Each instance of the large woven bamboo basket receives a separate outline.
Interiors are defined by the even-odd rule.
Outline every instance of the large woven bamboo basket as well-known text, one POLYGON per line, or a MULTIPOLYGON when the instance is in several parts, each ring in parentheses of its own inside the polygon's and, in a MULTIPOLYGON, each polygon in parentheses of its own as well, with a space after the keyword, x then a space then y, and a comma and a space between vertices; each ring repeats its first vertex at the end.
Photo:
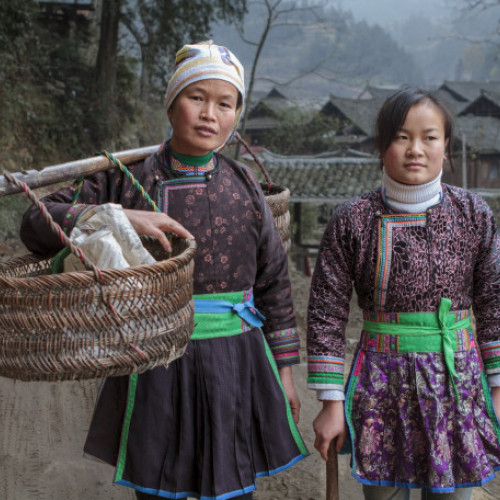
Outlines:
POLYGON ((172 255, 169 259, 158 242, 151 238, 145 238, 143 243, 158 261, 154 264, 119 270, 113 269, 101 270, 102 278, 99 282, 92 271, 50 274, 50 260, 32 255, 0 263, 0 376, 27 381, 57 381, 96 378, 140 373, 160 365, 166 365, 183 353, 193 330, 192 280, 196 242, 174 238, 172 255))

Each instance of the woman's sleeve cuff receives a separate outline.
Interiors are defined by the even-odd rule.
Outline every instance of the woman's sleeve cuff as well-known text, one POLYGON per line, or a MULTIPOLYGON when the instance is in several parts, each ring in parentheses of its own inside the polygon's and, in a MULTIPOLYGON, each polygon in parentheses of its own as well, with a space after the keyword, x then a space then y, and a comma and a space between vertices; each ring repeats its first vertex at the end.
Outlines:
POLYGON ((299 353, 300 341, 298 334, 295 328, 288 329, 272 332, 266 334, 266 339, 270 348, 277 365, 280 368, 293 365, 299 363, 300 359, 299 353))
POLYGON ((65 234, 69 235, 75 226, 79 218, 85 213, 90 210, 94 208, 94 205, 78 204, 72 204, 65 216, 62 224, 62 228, 65 234))
POLYGON ((491 375, 491 374, 500 373, 500 341, 496 341, 483 344, 480 348, 483 362, 485 369, 486 374, 491 375))
POLYGON ((344 390, 344 382, 345 360, 342 358, 331 356, 316 356, 310 355, 308 358, 308 375, 307 384, 310 389, 323 390, 344 390))

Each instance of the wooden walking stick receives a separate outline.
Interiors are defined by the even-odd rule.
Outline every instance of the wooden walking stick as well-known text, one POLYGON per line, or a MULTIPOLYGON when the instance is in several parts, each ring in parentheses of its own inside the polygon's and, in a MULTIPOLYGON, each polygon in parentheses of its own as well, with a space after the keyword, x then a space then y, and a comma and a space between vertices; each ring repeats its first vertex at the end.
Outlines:
POLYGON ((331 441, 328 452, 328 459, 326 465, 326 500, 339 500, 338 472, 338 464, 336 446, 336 441, 335 439, 331 441))

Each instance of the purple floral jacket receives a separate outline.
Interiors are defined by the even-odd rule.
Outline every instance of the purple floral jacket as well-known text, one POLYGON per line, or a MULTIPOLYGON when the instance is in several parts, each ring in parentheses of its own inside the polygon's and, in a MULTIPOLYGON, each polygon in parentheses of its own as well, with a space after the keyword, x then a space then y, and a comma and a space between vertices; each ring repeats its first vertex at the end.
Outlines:
POLYGON ((343 204, 336 211, 325 230, 313 277, 308 312, 307 346, 310 372, 312 364, 323 373, 320 384, 308 383, 311 389, 342 389, 344 382, 345 332, 353 286, 357 294, 359 307, 364 311, 383 312, 436 312, 441 298, 451 298, 453 310, 473 309, 477 324, 477 337, 487 374, 500 373, 500 242, 494 217, 484 200, 477 195, 459 188, 443 184, 443 200, 423 214, 398 214, 384 203, 382 187, 343 204))

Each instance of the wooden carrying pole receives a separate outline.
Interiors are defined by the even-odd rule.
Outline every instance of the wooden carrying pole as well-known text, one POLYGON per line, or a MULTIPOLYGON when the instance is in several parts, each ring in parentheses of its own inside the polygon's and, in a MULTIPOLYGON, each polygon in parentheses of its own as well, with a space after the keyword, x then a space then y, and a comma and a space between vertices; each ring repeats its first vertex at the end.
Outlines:
MULTIPOLYGON (((32 189, 67 181, 74 180, 80 177, 116 167, 106 156, 99 155, 94 157, 78 160, 58 165, 48 166, 39 171, 35 170, 30 170, 11 174, 16 178, 22 182, 26 183, 32 189)), ((160 145, 151 146, 123 151, 112 154, 125 165, 139 161, 144 159, 159 149, 160 145)), ((0 196, 3 196, 21 192, 21 188, 7 181, 2 174, 0 177, 0 196)))
POLYGON ((339 500, 338 470, 338 464, 336 446, 336 440, 332 440, 329 447, 328 454, 328 459, 326 465, 326 500, 339 500))

